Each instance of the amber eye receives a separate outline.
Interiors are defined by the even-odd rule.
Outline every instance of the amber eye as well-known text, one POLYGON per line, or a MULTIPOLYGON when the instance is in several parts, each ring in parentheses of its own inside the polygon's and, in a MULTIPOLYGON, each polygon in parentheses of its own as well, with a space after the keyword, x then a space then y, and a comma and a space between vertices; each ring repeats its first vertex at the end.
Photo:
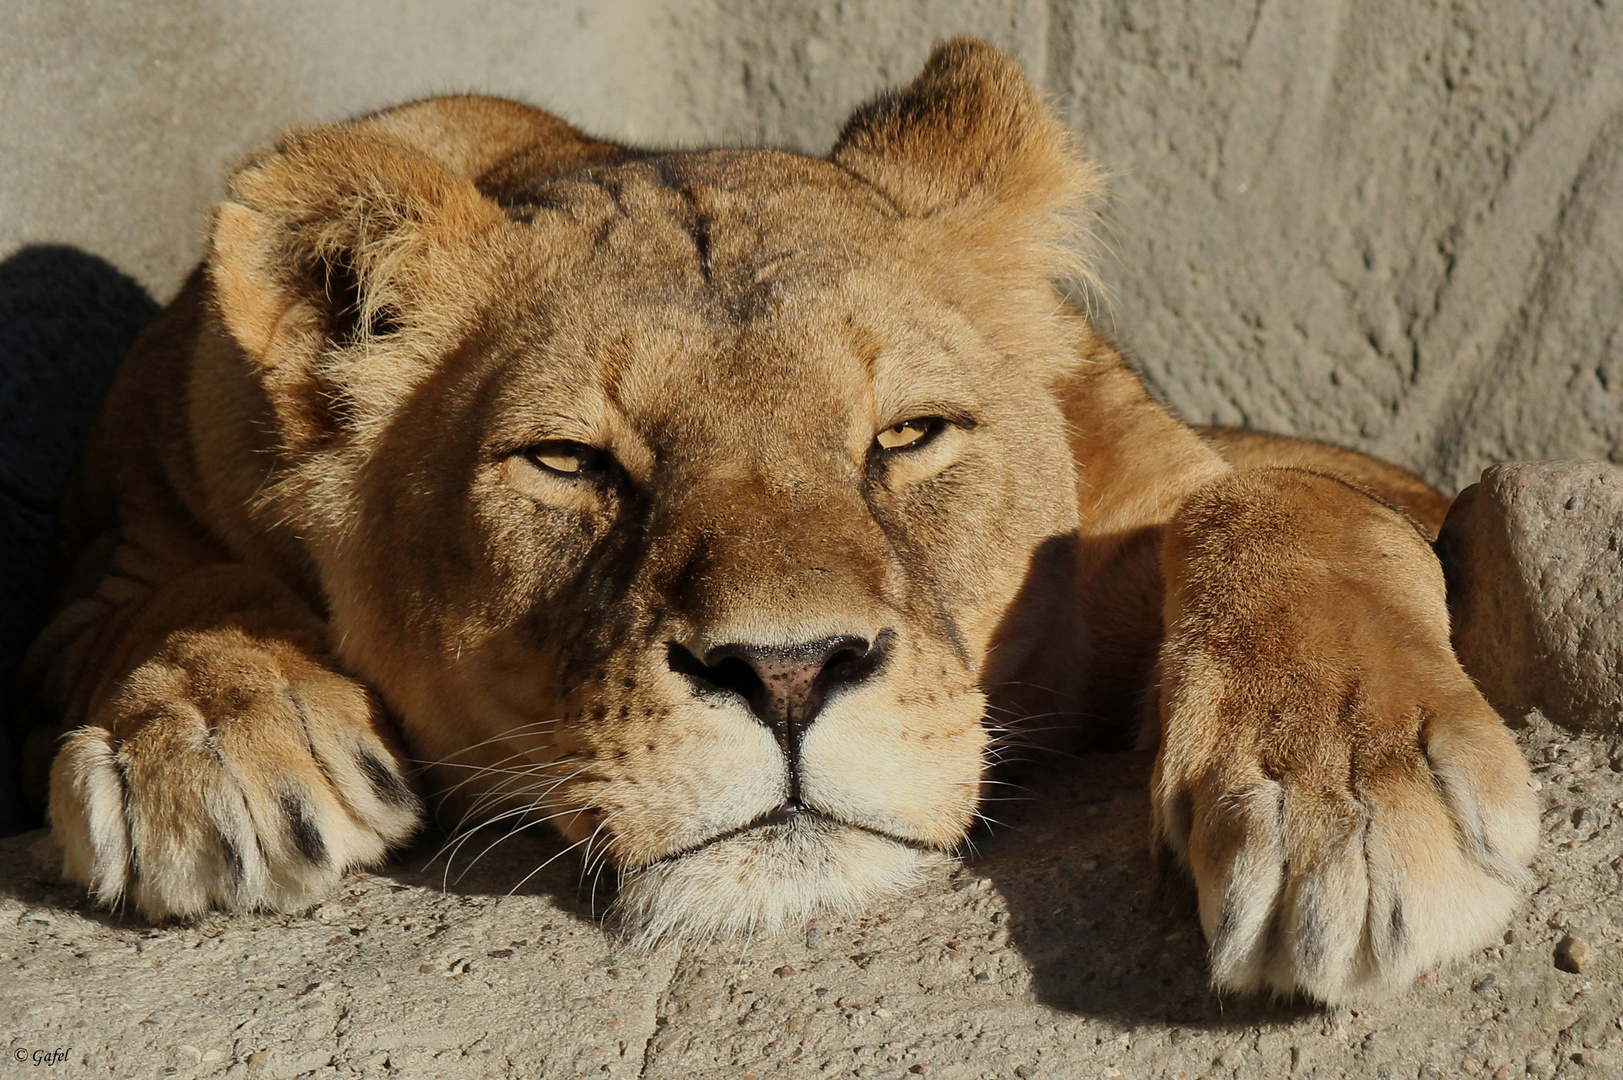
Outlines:
POLYGON ((919 446, 938 433, 944 423, 940 418, 924 417, 901 422, 881 430, 876 437, 876 442, 881 449, 888 451, 905 449, 919 446))
POLYGON ((607 466, 608 456, 602 451, 580 443, 565 441, 552 441, 535 446, 526 451, 526 455, 537 465, 551 472, 566 476, 579 476, 602 471, 607 466))

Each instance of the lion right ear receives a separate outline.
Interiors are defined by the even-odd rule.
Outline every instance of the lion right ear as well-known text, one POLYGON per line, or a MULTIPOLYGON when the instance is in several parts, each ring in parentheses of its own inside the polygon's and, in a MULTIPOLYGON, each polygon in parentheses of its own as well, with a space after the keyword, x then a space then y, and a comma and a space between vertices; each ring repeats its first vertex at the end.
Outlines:
POLYGON ((497 99, 462 97, 422 102, 354 121, 289 134, 273 149, 243 166, 230 180, 230 200, 216 207, 207 262, 215 309, 228 332, 259 371, 289 444, 318 440, 340 422, 334 407, 373 413, 399 401, 433 360, 454 348, 487 297, 509 219, 499 200, 521 180, 568 170, 612 151, 544 112, 497 99))
POLYGON ((1075 272, 1076 252, 1066 250, 1077 209, 1096 197, 1101 186, 1097 170, 1075 153, 1067 130, 1030 85, 1016 60, 992 46, 972 39, 958 39, 936 46, 920 74, 910 84, 881 95, 854 112, 830 154, 832 160, 883 193, 903 217, 936 229, 949 238, 946 246, 958 252, 978 250, 980 263, 1015 280, 1075 272))

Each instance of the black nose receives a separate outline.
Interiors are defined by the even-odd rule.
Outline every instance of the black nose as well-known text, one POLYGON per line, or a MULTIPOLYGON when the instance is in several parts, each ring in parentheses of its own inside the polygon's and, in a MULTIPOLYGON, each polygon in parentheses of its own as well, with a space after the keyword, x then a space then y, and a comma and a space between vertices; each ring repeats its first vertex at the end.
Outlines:
POLYGON ((862 637, 844 636, 789 646, 758 646, 734 643, 712 648, 701 660, 685 647, 673 642, 669 647, 671 669, 692 678, 706 688, 736 694, 746 702, 755 716, 776 735, 791 759, 797 753, 801 735, 811 725, 831 691, 861 683, 882 667, 892 632, 882 631, 872 644, 862 637))

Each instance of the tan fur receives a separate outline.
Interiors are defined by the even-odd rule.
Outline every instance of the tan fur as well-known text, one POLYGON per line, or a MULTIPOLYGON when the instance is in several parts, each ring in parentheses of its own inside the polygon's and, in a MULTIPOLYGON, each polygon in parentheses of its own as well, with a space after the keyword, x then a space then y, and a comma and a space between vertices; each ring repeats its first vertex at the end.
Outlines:
POLYGON ((962 40, 939 47, 916 82, 857 111, 826 161, 764 150, 658 154, 592 141, 546 113, 483 98, 444 98, 288 137, 234 175, 203 265, 121 368, 63 522, 71 581, 29 664, 36 699, 67 733, 51 769, 50 814, 71 879, 153 917, 306 903, 346 868, 374 862, 417 827, 409 775, 455 820, 551 825, 622 879, 620 917, 644 938, 776 928, 897 889, 965 836, 1001 731, 1029 716, 1069 718, 1072 739, 1122 741, 1142 716, 1159 716, 1155 833, 1195 874, 1219 985, 1343 998, 1477 947, 1505 916, 1533 835, 1525 769, 1449 651, 1440 574, 1408 517, 1362 489, 1301 469, 1236 473, 1224 456, 1343 469, 1423 518, 1436 493, 1367 459, 1215 434, 1223 453, 1152 400, 1114 349, 1059 300, 1052 281, 1078 272, 1071 236, 1098 183, 1011 60, 988 46, 962 40), (913 448, 886 451, 875 440, 894 426, 928 434, 913 448), (1401 904, 1406 934, 1382 936, 1401 904))

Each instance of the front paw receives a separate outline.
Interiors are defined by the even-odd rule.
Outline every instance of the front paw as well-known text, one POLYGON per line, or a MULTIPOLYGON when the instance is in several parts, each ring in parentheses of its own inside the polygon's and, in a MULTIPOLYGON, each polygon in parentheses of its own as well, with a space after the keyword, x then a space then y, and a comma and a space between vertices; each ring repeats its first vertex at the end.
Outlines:
POLYGON ((1238 991, 1268 990, 1338 1003, 1407 984, 1424 969, 1482 948, 1500 931, 1522 894, 1537 841, 1536 809, 1527 769, 1512 738, 1458 665, 1449 647, 1440 573, 1427 548, 1401 518, 1333 481, 1285 476, 1229 480, 1224 498, 1195 506, 1169 559, 1169 638, 1162 656, 1162 738, 1153 787, 1155 836, 1194 876, 1216 987, 1238 991), (1323 532, 1308 527, 1328 517, 1323 532))
POLYGON ((64 873, 111 907, 128 900, 149 919, 192 915, 211 908, 293 910, 328 892, 345 869, 373 863, 416 830, 421 807, 380 734, 376 707, 362 686, 333 673, 291 646, 249 638, 234 630, 175 636, 160 656, 138 667, 96 716, 97 723, 70 732, 52 767, 50 821, 64 852, 64 873))

